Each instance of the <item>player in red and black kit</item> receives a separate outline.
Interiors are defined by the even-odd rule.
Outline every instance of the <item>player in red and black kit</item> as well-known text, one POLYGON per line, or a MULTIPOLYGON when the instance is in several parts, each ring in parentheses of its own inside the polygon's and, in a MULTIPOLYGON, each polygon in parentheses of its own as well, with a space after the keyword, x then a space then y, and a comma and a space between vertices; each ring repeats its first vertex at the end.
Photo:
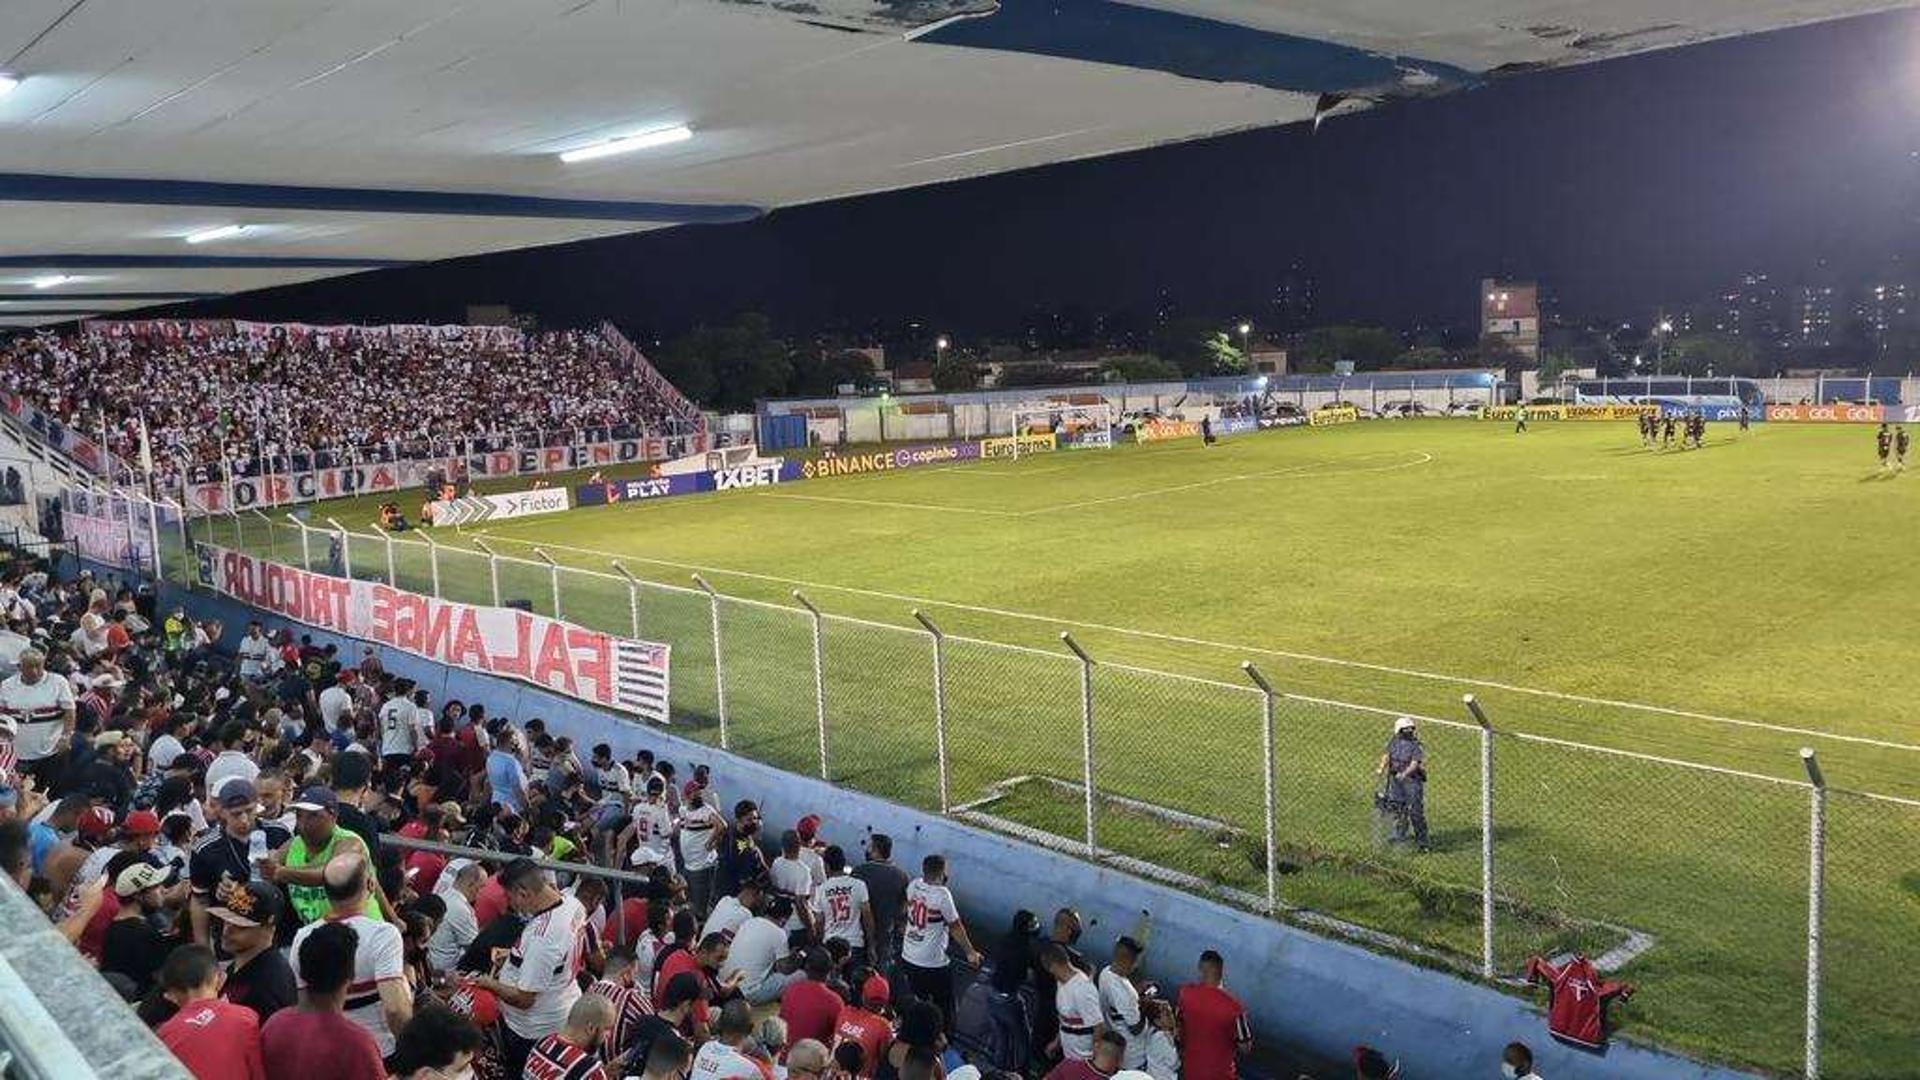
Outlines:
POLYGON ((1892 468, 1891 455, 1893 438, 1889 426, 1883 423, 1879 428, 1876 437, 1877 452, 1881 470, 1886 471, 1892 468))
POLYGON ((1904 471, 1910 447, 1910 436, 1908 430, 1903 426, 1896 429, 1895 436, 1895 452, 1896 458, 1895 467, 1897 471, 1904 471))

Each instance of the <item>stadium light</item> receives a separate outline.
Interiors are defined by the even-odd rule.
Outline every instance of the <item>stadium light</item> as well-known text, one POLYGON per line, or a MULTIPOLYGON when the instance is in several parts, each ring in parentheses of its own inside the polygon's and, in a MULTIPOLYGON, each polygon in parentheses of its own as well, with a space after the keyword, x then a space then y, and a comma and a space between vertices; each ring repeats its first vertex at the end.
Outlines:
POLYGON ((1659 324, 1658 330, 1662 333, 1671 333, 1673 326, 1670 320, 1662 320, 1659 324))
POLYGON ((575 163, 683 142, 692 138, 693 130, 684 124, 612 138, 563 152, 557 156, 564 163, 575 163))
POLYGON ((33 288, 40 290, 50 289, 70 282, 74 279, 69 275, 56 274, 33 279, 31 283, 33 288))
POLYGON ((949 338, 941 336, 936 339, 936 350, 944 350, 948 348, 950 344, 949 338))
POLYGON ((20 77, 9 73, 0 72, 0 97, 4 97, 17 88, 21 81, 20 77))
POLYGON ((1269 377, 1266 375, 1261 375, 1256 380, 1256 386, 1261 389, 1265 389, 1269 384, 1269 377))
POLYGON ((1251 327, 1250 323, 1243 322, 1238 325, 1238 333, 1244 337, 1250 333, 1251 327))
POLYGON ((192 245, 202 244, 230 238, 242 235, 248 227, 240 224, 228 224, 187 234, 184 238, 185 242, 192 245))

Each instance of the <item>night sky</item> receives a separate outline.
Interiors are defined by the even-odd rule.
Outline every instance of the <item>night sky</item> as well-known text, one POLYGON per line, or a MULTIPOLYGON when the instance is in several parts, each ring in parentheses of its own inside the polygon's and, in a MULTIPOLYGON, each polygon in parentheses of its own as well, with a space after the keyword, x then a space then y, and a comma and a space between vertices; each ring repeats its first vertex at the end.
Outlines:
POLYGON ((1761 270, 1788 284, 1826 274, 1842 285, 1920 263, 1920 14, 1903 11, 1497 81, 1475 91, 1333 119, 1316 134, 1297 125, 935 187, 781 210, 751 225, 686 228, 343 279, 201 305, 194 313, 280 318, 459 319, 467 302, 507 303, 557 325, 609 318, 662 335, 745 309, 765 311, 789 332, 915 318, 962 335, 1012 331, 1035 305, 1152 309, 1163 293, 1189 313, 1257 315, 1292 262, 1316 279, 1319 322, 1469 323, 1481 275, 1539 277, 1567 314, 1640 318, 1657 305, 1702 297, 1747 270, 1761 270))

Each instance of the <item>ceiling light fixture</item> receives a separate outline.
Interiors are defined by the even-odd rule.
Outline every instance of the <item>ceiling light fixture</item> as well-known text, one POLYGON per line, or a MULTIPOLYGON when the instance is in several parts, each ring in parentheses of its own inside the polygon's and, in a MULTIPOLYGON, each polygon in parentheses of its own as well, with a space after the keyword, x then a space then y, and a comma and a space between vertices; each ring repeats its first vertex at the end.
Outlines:
POLYGON ((185 236, 185 241, 189 244, 202 244, 230 238, 241 235, 246 230, 247 226, 236 224, 228 224, 191 233, 185 236))
POLYGON ((34 288, 42 290, 53 288, 70 282, 74 279, 69 275, 56 274, 33 279, 31 283, 34 288))
POLYGON ((21 81, 19 76, 4 72, 0 72, 0 97, 4 97, 18 87, 21 81))
POLYGON ((561 161, 569 164, 673 144, 689 140, 693 135, 692 129, 684 124, 613 138, 558 154, 561 161))

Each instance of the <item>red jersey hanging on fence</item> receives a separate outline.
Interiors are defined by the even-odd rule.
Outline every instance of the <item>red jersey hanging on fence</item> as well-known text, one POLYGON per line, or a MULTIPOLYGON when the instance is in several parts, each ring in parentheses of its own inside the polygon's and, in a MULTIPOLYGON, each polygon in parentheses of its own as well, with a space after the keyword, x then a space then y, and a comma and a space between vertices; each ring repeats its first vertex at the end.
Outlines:
POLYGON ((1555 1038, 1591 1049, 1599 1049, 1606 1040, 1605 1007, 1612 999, 1629 997, 1633 991, 1630 985, 1602 979, 1585 955, 1577 955, 1564 966, 1556 968, 1553 964, 1537 956, 1530 958, 1526 970, 1528 981, 1545 980, 1549 989, 1549 1031, 1555 1038))

